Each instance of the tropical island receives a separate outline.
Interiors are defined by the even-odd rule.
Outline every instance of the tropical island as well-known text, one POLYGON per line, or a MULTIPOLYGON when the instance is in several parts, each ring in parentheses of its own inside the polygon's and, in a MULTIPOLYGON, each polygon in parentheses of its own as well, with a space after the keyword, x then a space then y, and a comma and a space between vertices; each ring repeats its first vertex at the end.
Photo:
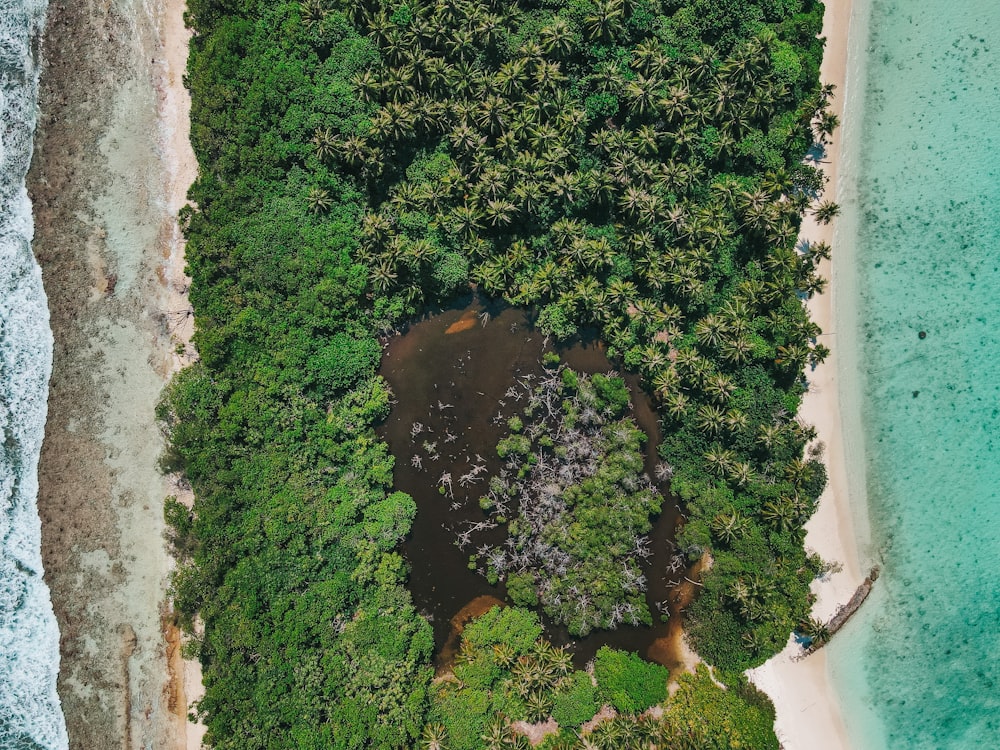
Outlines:
POLYGON ((771 706, 741 674, 783 648, 792 630, 815 636, 809 587, 824 563, 803 549, 804 527, 827 480, 820 455, 804 450, 816 433, 795 418, 805 387, 803 370, 826 356, 803 302, 824 287, 816 265, 830 254, 825 243, 797 244, 802 215, 831 220, 838 206, 817 200, 825 178, 804 156, 838 121, 827 110, 833 91, 819 83, 823 5, 809 0, 574 0, 570 2, 216 2, 190 1, 192 141, 201 169, 183 216, 199 360, 176 376, 157 411, 171 439, 162 468, 183 473, 196 494, 193 510, 172 499, 165 505, 179 567, 172 582, 175 611, 201 664, 206 692, 198 707, 212 748, 515 747, 541 741, 544 747, 732 746, 777 747, 771 706), (400 552, 419 506, 394 485, 393 470, 401 461, 374 432, 393 410, 393 393, 378 372, 384 337, 466 292, 469 285, 533 312, 539 335, 560 343, 594 329, 616 366, 638 375, 660 414, 659 478, 643 473, 643 433, 628 420, 628 392, 616 376, 583 376, 550 360, 551 382, 532 389, 535 408, 508 423, 497 456, 513 462, 483 496, 482 509, 504 519, 515 555, 491 547, 477 561, 518 606, 492 609, 464 628, 455 662, 434 676, 432 630, 407 591, 407 561, 400 552), (699 594, 684 616, 691 644, 706 663, 669 695, 667 670, 624 651, 602 648, 585 669, 573 669, 571 650, 545 639, 536 607, 577 635, 651 618, 634 563, 662 500, 656 479, 684 512, 674 541, 688 563, 699 563, 699 594))

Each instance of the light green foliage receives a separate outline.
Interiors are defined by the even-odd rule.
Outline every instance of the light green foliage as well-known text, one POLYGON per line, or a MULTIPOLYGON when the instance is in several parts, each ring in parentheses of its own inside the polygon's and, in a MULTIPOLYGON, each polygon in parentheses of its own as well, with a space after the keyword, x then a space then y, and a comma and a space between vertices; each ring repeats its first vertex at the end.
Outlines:
POLYGON ((494 607, 465 628, 463 635, 463 647, 473 649, 491 649, 494 645, 505 644, 518 656, 528 652, 542 634, 542 628, 536 615, 532 612, 516 608, 508 608, 494 607))
POLYGON ((524 457, 528 456, 531 451, 531 442, 527 437, 517 434, 512 434, 498 443, 497 448, 497 452, 500 458, 506 458, 512 455, 524 457))
POLYGON ((643 660, 635 654, 602 647, 598 652, 594 662, 594 675, 597 681, 597 693, 600 700, 611 704, 622 714, 636 715, 666 698, 669 673, 666 668, 643 660))
POLYGON ((773 732, 774 710, 767 697, 760 693, 740 674, 727 681, 729 689, 723 690, 713 682, 705 666, 700 664, 695 675, 681 675, 679 690, 670 698, 663 722, 663 736, 666 744, 687 742, 705 750, 729 750, 733 748, 752 748, 756 750, 778 750, 779 744, 773 732))
POLYGON ((169 538, 174 554, 181 560, 189 559, 194 550, 196 543, 193 532, 193 515, 190 510, 174 496, 168 496, 164 502, 164 519, 168 528, 169 538))
POLYGON ((505 728, 509 722, 525 719, 532 721, 543 720, 551 712, 553 694, 561 690, 572 668, 570 656, 564 650, 554 648, 540 637, 542 631, 537 615, 527 610, 495 607, 466 627, 453 669, 456 682, 444 681, 438 684, 430 714, 432 723, 439 723, 446 728, 450 747, 462 750, 477 750, 485 745, 482 739, 491 723, 505 728))
POLYGON ((596 699, 597 689, 588 673, 577 671, 572 674, 568 682, 554 698, 552 716, 561 728, 575 729, 595 715, 599 709, 596 699))
POLYGON ((571 670, 568 654, 539 637, 528 646, 527 636, 540 632, 536 616, 526 611, 494 609, 467 627, 455 666, 455 679, 446 678, 435 685, 427 732, 448 736, 447 748, 466 750, 511 747, 516 737, 510 726, 518 720, 541 721, 553 718, 559 726, 559 735, 547 738, 542 747, 575 750, 590 748, 691 747, 708 750, 731 750, 737 748, 776 750, 779 745, 773 731, 773 705, 740 675, 717 675, 727 686, 719 687, 702 665, 695 674, 681 675, 677 691, 668 698, 666 668, 645 662, 634 654, 602 648, 594 661, 596 685, 588 672, 571 670), (602 703, 611 703, 621 715, 616 719, 599 723, 594 731, 580 735, 579 727, 594 717, 602 703), (504 643, 498 629, 511 623, 518 645, 515 649, 504 643), (662 719, 638 718, 645 709, 658 704, 662 706, 662 719), (490 738, 505 737, 504 744, 491 744, 490 738), (470 634, 481 645, 472 647, 467 640, 470 634))

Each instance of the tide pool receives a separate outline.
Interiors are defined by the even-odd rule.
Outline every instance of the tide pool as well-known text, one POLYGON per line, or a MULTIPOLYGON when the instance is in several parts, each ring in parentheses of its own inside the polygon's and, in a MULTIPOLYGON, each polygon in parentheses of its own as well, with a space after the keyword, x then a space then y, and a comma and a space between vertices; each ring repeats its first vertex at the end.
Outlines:
POLYGON ((845 155, 841 192, 846 218, 837 238, 840 346, 853 349, 845 359, 842 389, 856 389, 862 439, 848 445, 849 469, 866 486, 872 558, 884 571, 869 602, 829 648, 831 668, 854 746, 859 750, 974 749, 1000 747, 1000 422, 1000 66, 1000 2, 990 0, 855 0, 854 79, 849 84, 845 155))

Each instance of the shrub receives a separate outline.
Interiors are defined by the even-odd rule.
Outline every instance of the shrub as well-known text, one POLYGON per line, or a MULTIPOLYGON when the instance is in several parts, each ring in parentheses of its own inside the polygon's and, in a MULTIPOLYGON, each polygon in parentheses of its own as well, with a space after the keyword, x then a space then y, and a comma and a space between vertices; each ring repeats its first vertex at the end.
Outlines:
POLYGON ((313 384, 327 397, 354 384, 363 377, 371 375, 377 367, 381 354, 381 349, 377 340, 369 337, 356 338, 344 333, 338 333, 332 339, 330 343, 319 350, 309 363, 308 373, 313 384))
POLYGON ((609 703, 622 714, 636 714, 666 699, 669 672, 665 667, 642 660, 637 654, 611 649, 605 646, 598 651, 594 665, 594 673, 598 683, 597 691, 601 701, 609 703))
POLYGON ((529 571, 522 573, 516 573, 509 575, 506 582, 508 595, 515 605, 532 607, 537 606, 538 602, 536 591, 536 585, 534 577, 529 571))
POLYGON ((554 697, 552 716, 561 728, 576 728, 592 718, 597 712, 599 707, 596 700, 597 689, 588 673, 578 671, 573 673, 568 681, 568 685, 554 697))
POLYGON ((494 607, 466 627, 463 633, 463 641, 467 646, 477 648, 490 648, 501 643, 507 643, 518 655, 529 651, 543 631, 536 614, 522 609, 494 607))
POLYGON ((443 255, 433 268, 433 275, 438 295, 447 296, 456 293, 469 279, 469 264, 466 258, 454 252, 448 252, 443 255))

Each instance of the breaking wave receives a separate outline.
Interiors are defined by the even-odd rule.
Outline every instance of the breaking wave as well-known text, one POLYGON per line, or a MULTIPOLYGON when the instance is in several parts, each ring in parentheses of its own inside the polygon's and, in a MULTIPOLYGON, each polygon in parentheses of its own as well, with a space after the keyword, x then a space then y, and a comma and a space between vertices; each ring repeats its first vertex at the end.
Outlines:
POLYGON ((38 485, 37 470, 45 423, 48 381, 51 370, 52 338, 40 270, 31 252, 33 221, 25 185, 37 112, 38 50, 48 0, 0 0, 0 750, 56 750, 68 747, 65 724, 56 690, 59 656, 59 634, 43 575, 40 551, 40 523, 36 506, 38 485))

